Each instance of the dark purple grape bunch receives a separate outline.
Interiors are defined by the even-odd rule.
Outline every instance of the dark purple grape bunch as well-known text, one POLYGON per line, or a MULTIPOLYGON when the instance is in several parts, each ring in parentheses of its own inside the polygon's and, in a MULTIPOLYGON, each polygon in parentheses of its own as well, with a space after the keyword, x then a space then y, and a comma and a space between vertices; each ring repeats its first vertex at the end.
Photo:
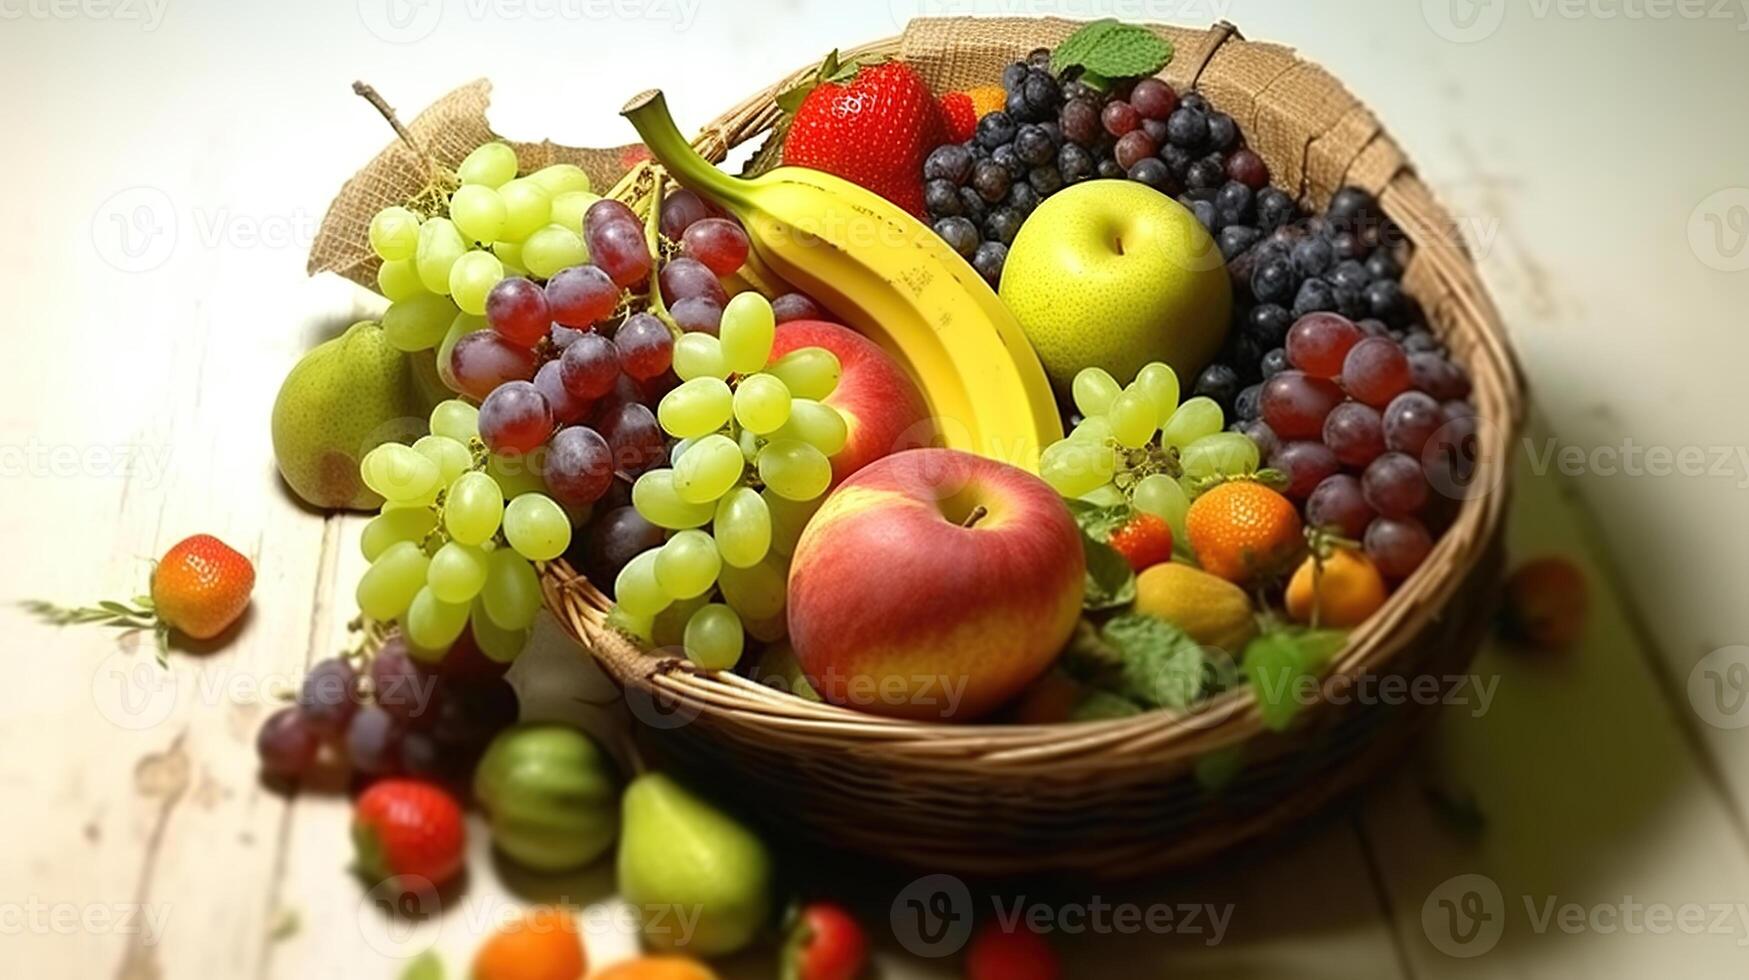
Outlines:
POLYGON ((1337 191, 1323 215, 1308 216, 1284 192, 1267 187, 1242 208, 1244 195, 1227 186, 1215 194, 1213 206, 1198 209, 1199 218, 1213 216, 1212 228, 1227 260, 1235 297, 1233 323, 1222 355, 1194 381, 1193 391, 1217 400, 1240 425, 1256 420, 1261 385, 1288 367, 1284 346, 1289 328, 1303 316, 1323 312, 1337 313, 1355 322, 1365 334, 1394 338, 1409 351, 1438 345, 1423 325, 1420 307, 1404 292, 1401 282, 1407 247, 1399 230, 1383 217, 1375 199, 1363 189, 1347 187, 1337 191))
POLYGON ((296 782, 316 768, 325 747, 354 774, 367 777, 405 775, 435 777, 465 777, 465 769, 455 765, 478 754, 496 733, 517 720, 516 694, 495 665, 448 672, 450 660, 485 659, 470 642, 457 644, 441 669, 415 660, 398 632, 387 638, 362 672, 346 657, 320 661, 306 674, 294 704, 271 714, 258 733, 257 746, 262 772, 273 777, 296 782))

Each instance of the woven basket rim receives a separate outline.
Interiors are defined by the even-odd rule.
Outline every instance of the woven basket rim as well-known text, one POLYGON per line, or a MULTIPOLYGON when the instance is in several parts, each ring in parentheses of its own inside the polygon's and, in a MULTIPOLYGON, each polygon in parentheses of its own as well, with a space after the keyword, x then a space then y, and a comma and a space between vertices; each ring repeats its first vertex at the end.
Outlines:
MULTIPOLYGON (((729 672, 705 671, 677 657, 650 651, 605 623, 611 601, 562 558, 546 566, 541 581, 549 609, 619 685, 670 698, 679 707, 791 734, 814 733, 835 743, 906 750, 912 757, 981 769, 995 762, 1018 768, 1094 759, 1126 766, 1162 758, 1181 759, 1250 740, 1266 732, 1255 696, 1243 683, 1183 713, 1156 709, 1122 719, 1036 724, 907 720, 811 701, 729 672)), ((1449 341, 1462 341, 1481 427, 1477 484, 1494 489, 1466 500, 1424 564, 1392 594, 1384 607, 1353 631, 1320 680, 1352 679, 1398 659, 1406 644, 1390 642, 1437 617, 1499 531, 1509 490, 1508 451, 1525 418, 1522 376, 1498 314, 1481 283, 1468 249, 1454 232, 1410 239, 1440 291, 1438 307, 1426 301, 1429 325, 1449 341)), ((765 134, 780 118, 772 97, 813 73, 811 64, 788 74, 702 128, 694 144, 718 163, 734 147, 765 134)), ((1406 231, 1451 230, 1455 225, 1405 158, 1376 194, 1385 215, 1406 231)), ((1181 50, 1172 70, 1188 74, 1186 88, 1194 88, 1213 57, 1226 44, 1252 45, 1228 22, 1203 30, 1150 25, 1204 39, 1193 51, 1181 50)), ((900 54, 903 38, 897 35, 845 50, 845 57, 900 54)), ((1374 140, 1395 153, 1381 126, 1374 140)), ((1303 183, 1295 198, 1304 200, 1309 190, 1303 183)), ((1024 18, 1028 21, 1064 22, 1059 18, 1024 18)))

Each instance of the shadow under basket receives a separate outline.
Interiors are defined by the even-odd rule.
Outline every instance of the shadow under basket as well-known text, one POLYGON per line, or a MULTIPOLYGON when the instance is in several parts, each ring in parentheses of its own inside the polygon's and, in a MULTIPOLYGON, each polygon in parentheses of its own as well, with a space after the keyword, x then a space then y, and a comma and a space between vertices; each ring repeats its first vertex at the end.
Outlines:
MULTIPOLYGON (((891 720, 799 698, 734 674, 707 671, 649 650, 605 624, 612 601, 562 560, 545 569, 541 587, 558 620, 624 689, 631 711, 667 756, 732 794, 749 812, 796 835, 932 871, 985 875, 1057 872, 1111 879, 1151 874, 1198 862, 1241 842, 1293 826, 1397 757, 1433 709, 1412 699, 1350 697, 1359 677, 1447 676, 1464 672, 1486 633, 1503 567, 1502 518, 1509 496, 1505 460, 1524 411, 1520 376, 1498 319, 1450 217, 1439 207, 1372 114, 1327 73, 1280 46, 1248 42, 1225 23, 1207 31, 1154 27, 1178 52, 1163 76, 1181 92, 1194 88, 1238 121, 1249 145, 1266 159, 1275 184, 1317 210, 1343 185, 1368 188, 1412 247, 1404 285, 1472 378, 1479 426, 1474 473, 1457 516, 1425 563, 1349 641, 1287 733, 1265 729, 1253 693, 1242 685, 1186 713, 1159 711, 1119 720, 1053 725, 954 725, 891 720), (1199 764, 1236 761, 1237 773, 1212 789, 1199 764)), ((898 57, 914 65, 937 92, 996 82, 1003 66, 1035 48, 1053 46, 1079 26, 1063 19, 949 19, 913 20, 905 34, 851 52, 898 57)), ((774 98, 812 68, 760 92, 704 130, 696 144, 719 162, 733 146, 765 136, 782 118, 774 98)))

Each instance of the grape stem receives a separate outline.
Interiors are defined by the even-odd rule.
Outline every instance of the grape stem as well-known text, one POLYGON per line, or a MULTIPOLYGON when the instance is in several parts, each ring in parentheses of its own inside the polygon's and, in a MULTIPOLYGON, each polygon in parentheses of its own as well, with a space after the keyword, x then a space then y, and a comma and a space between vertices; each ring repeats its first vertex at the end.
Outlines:
POLYGON ((428 162, 431 162, 430 154, 416 140, 399 119, 396 112, 374 87, 362 81, 355 81, 352 86, 354 93, 363 98, 378 111, 393 129, 399 138, 413 151, 428 162))
POLYGON ((411 198, 407 205, 423 213, 427 218, 447 215, 448 196, 459 183, 452 173, 415 138, 399 119, 395 111, 374 87, 362 81, 355 81, 352 86, 354 93, 365 99, 388 123, 402 142, 415 154, 425 167, 426 185, 411 198))

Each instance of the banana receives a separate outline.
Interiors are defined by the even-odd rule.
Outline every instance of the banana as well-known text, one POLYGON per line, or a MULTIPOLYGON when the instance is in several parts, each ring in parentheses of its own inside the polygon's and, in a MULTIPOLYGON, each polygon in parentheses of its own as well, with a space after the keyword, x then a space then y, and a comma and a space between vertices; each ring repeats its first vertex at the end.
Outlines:
POLYGON ((623 110, 654 155, 681 184, 716 200, 736 214, 747 229, 755 256, 781 279, 806 292, 895 357, 918 380, 945 445, 1008 462, 1036 473, 1040 449, 1064 437, 1049 382, 1021 327, 990 287, 929 228, 878 195, 839 177, 806 168, 781 167, 749 180, 724 174, 693 150, 676 127, 659 90, 635 96, 623 110))

